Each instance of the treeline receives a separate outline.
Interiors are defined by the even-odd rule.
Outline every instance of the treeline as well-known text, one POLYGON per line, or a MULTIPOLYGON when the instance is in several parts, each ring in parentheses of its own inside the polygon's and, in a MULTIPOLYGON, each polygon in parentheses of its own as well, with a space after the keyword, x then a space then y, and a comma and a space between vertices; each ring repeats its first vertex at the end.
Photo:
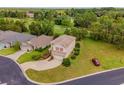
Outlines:
POLYGON ((15 11, 7 10, 1 10, 0 13, 0 17, 5 17, 18 18, 25 18, 29 16, 26 15, 26 11, 24 12, 20 11, 16 11, 15 9, 15 11))
POLYGON ((5 30, 10 30, 18 32, 28 32, 28 30, 26 26, 25 25, 25 21, 20 21, 18 20, 14 21, 16 20, 11 20, 7 18, 4 19, 3 17, 1 20, 0 18, 0 30, 7 31, 5 30))
POLYGON ((29 22, 31 23, 27 25, 27 22, 23 20, 16 20, 8 18, 3 18, 1 19, 0 20, 0 30, 6 31, 9 30, 18 32, 22 33, 25 32, 29 33, 33 35, 37 35, 38 36, 42 34, 49 35, 53 35, 53 31, 54 23, 50 21, 46 20, 42 21, 43 22, 37 21, 29 22))
POLYGON ((95 40, 100 40, 110 43, 115 44, 120 50, 120 48, 124 48, 124 11, 111 11, 107 12, 103 15, 101 17, 97 18, 97 21, 93 23, 92 24, 89 29, 90 31, 90 38, 94 39, 95 40))

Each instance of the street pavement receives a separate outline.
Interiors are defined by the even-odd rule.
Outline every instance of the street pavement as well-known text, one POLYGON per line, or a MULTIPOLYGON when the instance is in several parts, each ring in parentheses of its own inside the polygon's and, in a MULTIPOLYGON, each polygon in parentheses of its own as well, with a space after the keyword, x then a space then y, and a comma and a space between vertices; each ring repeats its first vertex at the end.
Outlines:
POLYGON ((119 85, 124 83, 124 69, 117 69, 119 70, 108 71, 110 72, 105 72, 98 74, 86 77, 74 80, 67 82, 59 84, 62 85, 119 85))
POLYGON ((0 84, 15 85, 33 85, 35 84, 31 82, 26 79, 18 65, 10 59, 9 58, 1 57, 0 55, 0 84))

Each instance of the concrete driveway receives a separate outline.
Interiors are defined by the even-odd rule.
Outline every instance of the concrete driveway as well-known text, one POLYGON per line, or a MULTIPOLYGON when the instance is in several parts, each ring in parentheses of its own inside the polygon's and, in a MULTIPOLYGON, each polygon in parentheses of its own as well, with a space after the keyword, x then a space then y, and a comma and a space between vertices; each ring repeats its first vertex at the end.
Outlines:
POLYGON ((1 57, 0 55, 0 84, 15 85, 33 85, 35 84, 31 82, 26 79, 18 65, 12 60, 8 58, 4 57, 1 57))
POLYGON ((47 59, 45 60, 36 61, 32 62, 28 62, 21 64, 22 69, 25 71, 28 69, 33 69, 38 71, 51 69, 56 67, 60 65, 61 65, 62 61, 61 59, 61 61, 56 59, 51 59, 53 60, 49 61, 47 59))
POLYGON ((16 53, 9 55, 5 56, 12 59, 16 61, 20 56, 27 52, 28 51, 22 50, 18 51, 16 53))

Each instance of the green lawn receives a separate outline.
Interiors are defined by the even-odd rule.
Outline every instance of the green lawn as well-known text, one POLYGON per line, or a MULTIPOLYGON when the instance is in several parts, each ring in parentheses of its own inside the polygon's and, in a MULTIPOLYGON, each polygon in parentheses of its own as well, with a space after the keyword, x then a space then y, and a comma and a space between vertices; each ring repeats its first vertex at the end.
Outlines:
POLYGON ((50 83, 51 82, 56 82, 65 80, 70 79, 76 77, 82 76, 87 74, 94 73, 96 72, 105 70, 114 68, 123 67, 124 65, 124 50, 119 50, 113 45, 102 42, 90 40, 91 39, 86 39, 80 42, 81 45, 81 49, 80 54, 76 59, 72 61, 72 65, 69 67, 63 67, 62 65, 56 68, 48 70, 42 71, 37 71, 30 69, 26 71, 28 77, 35 81, 40 82, 50 83), (101 64, 101 66, 100 67, 96 67, 92 64, 91 59, 91 58, 96 57, 100 60, 101 64))
POLYGON ((14 53, 18 51, 13 48, 7 48, 5 49, 0 50, 0 54, 3 55, 9 55, 14 53))
POLYGON ((48 52, 48 48, 47 48, 41 52, 37 51, 33 51, 28 53, 26 53, 22 55, 18 58, 17 62, 21 64, 26 62, 33 61, 34 61, 32 57, 35 55, 41 55, 41 57, 44 53, 48 52))
POLYGON ((55 25, 54 28, 54 33, 58 35, 62 35, 65 31, 66 27, 64 26, 59 25, 55 25))

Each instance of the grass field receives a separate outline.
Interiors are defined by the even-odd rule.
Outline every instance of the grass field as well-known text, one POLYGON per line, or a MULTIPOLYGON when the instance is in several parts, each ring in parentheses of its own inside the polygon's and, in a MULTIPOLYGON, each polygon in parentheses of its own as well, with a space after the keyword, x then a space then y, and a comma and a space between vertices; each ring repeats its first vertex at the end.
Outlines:
POLYGON ((4 49, 0 50, 0 54, 3 55, 9 55, 14 53, 18 51, 13 48, 6 48, 8 49, 4 49))
POLYGON ((66 27, 64 26, 59 25, 55 25, 54 28, 54 34, 60 35, 64 34, 66 27))
POLYGON ((35 60, 32 58, 34 55, 41 55, 41 57, 44 53, 48 52, 48 48, 47 48, 41 52, 37 51, 33 51, 28 53, 26 53, 22 55, 18 58, 17 62, 21 64, 26 62, 33 61, 35 60))
POLYGON ((30 69, 26 71, 28 77, 35 81, 40 82, 50 83, 51 82, 56 82, 65 80, 80 76, 81 76, 92 73, 109 69, 116 68, 124 66, 124 50, 119 50, 113 45, 102 42, 90 40, 91 39, 86 39, 80 42, 81 46, 81 49, 80 54, 76 59, 72 61, 72 65, 69 67, 63 67, 62 65, 56 68, 44 71, 37 71, 30 69), (96 67, 92 64, 91 60, 93 57, 97 57, 100 61, 101 62, 101 66, 100 67, 96 67))

